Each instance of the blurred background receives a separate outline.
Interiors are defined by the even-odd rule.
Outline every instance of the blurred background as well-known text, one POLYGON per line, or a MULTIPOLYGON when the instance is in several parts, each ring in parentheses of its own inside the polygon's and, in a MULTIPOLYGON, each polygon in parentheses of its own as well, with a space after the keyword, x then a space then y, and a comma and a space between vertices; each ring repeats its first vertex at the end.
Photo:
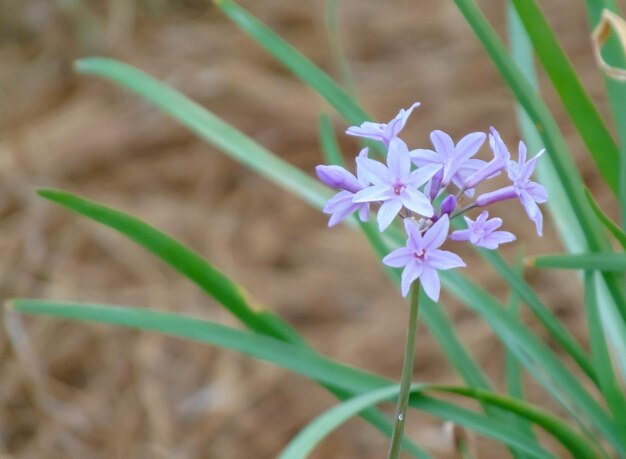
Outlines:
MULTIPOLYGON (((196 288, 121 236, 38 199, 34 191, 41 186, 60 187, 136 215, 196 249, 298 329, 324 354, 399 380, 407 313, 398 291, 390 285, 364 239, 347 228, 326 229, 326 217, 220 154, 139 98, 104 81, 72 73, 73 59, 94 55, 111 56, 141 68, 193 98, 283 158, 311 173, 322 160, 317 137, 317 116, 331 109, 227 20, 209 1, 121 0, 0 0, 0 300, 16 296, 126 304, 195 314, 235 326, 237 322, 196 288)), ((6 315, 0 339, 0 458, 273 458, 298 430, 336 400, 318 386, 272 366, 230 352, 150 334, 52 319, 6 315)), ((429 131, 443 128, 455 138, 495 124, 513 151, 519 138, 511 96, 452 1, 404 0, 343 0, 338 11, 340 34, 362 105, 379 121, 386 121, 416 100, 423 102, 404 131, 410 144, 429 148, 429 131)), ((340 75, 332 56, 326 24, 326 1, 257 0, 240 3, 333 76, 340 75)), ((583 7, 568 0, 549 0, 541 4, 587 87, 605 112, 602 81, 593 61, 583 7)), ((465 345, 502 389, 503 359, 501 348, 484 323, 444 293, 440 304, 451 316, 465 345)), ((526 276, 575 335, 586 341, 578 286, 573 275, 528 271, 526 276)), ((352 420, 316 449, 315 458, 381 458, 388 442, 361 420, 352 420)), ((515 232, 527 255, 561 249, 550 221, 541 240, 519 204, 498 207, 507 229, 515 232)), ((456 458, 449 431, 440 421, 412 411, 407 433, 436 457, 456 458)), ((419 330, 415 379, 440 383, 459 383, 424 327, 419 330)), ((613 211, 610 199, 543 76, 542 85, 588 184, 606 210, 613 211)), ((503 301, 508 295, 504 283, 474 255, 466 252, 467 273, 503 301)), ((505 34, 504 2, 483 1, 488 18, 505 34)), ((342 134, 347 125, 334 118, 341 145, 348 160, 358 152, 358 142, 342 134)), ((478 438, 472 440, 480 458, 500 458, 504 450, 478 438)), ((541 402, 541 391, 529 384, 530 399, 541 402)), ((504 255, 513 261, 517 248, 509 246, 504 255)))

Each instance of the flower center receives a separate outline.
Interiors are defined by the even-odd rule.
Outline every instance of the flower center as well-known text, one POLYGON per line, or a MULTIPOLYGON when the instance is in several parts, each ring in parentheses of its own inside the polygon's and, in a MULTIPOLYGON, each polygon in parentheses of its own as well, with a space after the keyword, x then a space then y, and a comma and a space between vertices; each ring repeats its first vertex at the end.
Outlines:
POLYGON ((424 249, 422 249, 415 251, 414 254, 413 254, 415 258, 420 260, 424 260, 426 254, 424 249))
POLYGON ((405 187, 405 185, 400 183, 401 184, 397 184, 393 185, 393 191, 396 195, 400 195, 403 190, 405 187))

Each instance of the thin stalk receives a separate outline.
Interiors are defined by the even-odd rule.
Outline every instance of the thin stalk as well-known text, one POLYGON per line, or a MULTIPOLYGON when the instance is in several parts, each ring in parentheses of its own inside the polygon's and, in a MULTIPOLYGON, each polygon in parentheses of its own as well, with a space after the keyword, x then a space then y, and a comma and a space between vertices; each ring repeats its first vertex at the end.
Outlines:
POLYGON ((413 367, 415 356, 415 342, 419 304, 419 282, 417 280, 411 288, 410 299, 410 305, 409 320, 400 389, 394 421, 394 427, 389 450, 388 459, 397 459, 400 452, 406 418, 406 413, 410 392, 413 373, 413 367))

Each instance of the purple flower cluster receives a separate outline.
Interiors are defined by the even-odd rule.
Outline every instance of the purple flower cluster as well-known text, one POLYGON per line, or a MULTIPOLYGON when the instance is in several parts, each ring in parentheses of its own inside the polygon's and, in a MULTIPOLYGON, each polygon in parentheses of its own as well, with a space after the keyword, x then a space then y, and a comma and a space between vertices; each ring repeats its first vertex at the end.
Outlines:
POLYGON ((416 103, 407 109, 403 109, 388 124, 368 122, 348 129, 346 134, 382 142, 387 150, 385 163, 369 158, 367 148, 362 149, 356 159, 356 176, 341 166, 318 165, 315 172, 323 183, 340 191, 324 206, 324 212, 331 215, 328 226, 334 226, 357 211, 361 221, 368 221, 371 204, 378 204, 377 220, 380 231, 385 231, 398 215, 402 219, 408 239, 406 245, 391 252, 382 261, 390 267, 403 268, 401 290, 406 297, 413 282, 419 278, 427 295, 435 301, 439 299, 440 287, 438 271, 466 266, 462 259, 454 253, 440 249, 446 240, 463 241, 489 249, 497 249, 499 245, 516 239, 511 232, 496 230, 503 224, 500 218, 489 218, 489 214, 485 209, 473 220, 464 214, 467 228, 450 232, 450 221, 475 208, 483 208, 493 203, 511 199, 518 199, 535 225, 538 235, 542 234, 543 217, 537 204, 547 202, 546 188, 530 179, 543 150, 528 161, 526 145, 520 141, 518 162, 511 160, 511 155, 497 131, 492 127, 489 134, 474 132, 463 137, 456 144, 448 134, 439 130, 432 131, 430 138, 434 149, 410 149, 399 136, 413 110, 421 104, 416 103), (512 184, 474 197, 476 187, 504 171, 512 184), (489 162, 474 158, 488 138, 493 157, 489 162))

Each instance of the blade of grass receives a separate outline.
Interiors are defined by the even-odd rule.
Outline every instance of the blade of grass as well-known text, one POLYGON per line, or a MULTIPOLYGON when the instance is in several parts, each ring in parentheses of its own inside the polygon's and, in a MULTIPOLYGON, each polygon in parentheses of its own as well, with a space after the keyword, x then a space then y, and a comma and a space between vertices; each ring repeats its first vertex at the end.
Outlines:
MULTIPOLYGON (((367 393, 356 397, 332 408, 325 412, 305 427, 287 446, 278 457, 278 459, 304 459, 326 436, 363 409, 397 397, 399 390, 399 386, 392 386, 367 393)), ((494 429, 483 424, 484 418, 478 423, 472 422, 479 419, 468 411, 462 408, 446 403, 447 411, 458 415, 453 418, 446 418, 469 429, 482 433, 485 428, 493 435, 494 429)), ((530 457, 546 458, 554 456, 528 443, 526 439, 512 429, 506 434, 509 438, 508 445, 522 448, 530 457)), ((428 397, 416 396, 429 389, 429 385, 419 384, 414 384, 411 389, 413 405, 418 409, 423 404, 423 400, 432 400, 428 397)), ((436 411, 429 413, 436 415, 436 411)))
MULTIPOLYGON (((495 65, 521 105, 533 121, 546 147, 547 157, 552 164, 564 192, 568 199, 576 219, 581 228, 586 244, 591 251, 610 251, 609 243, 601 229, 598 221, 584 196, 582 180, 555 121, 546 106, 536 93, 507 52, 506 48, 473 0, 454 0, 456 4, 488 53, 495 65)), ((622 316, 626 319, 626 290, 621 280, 611 273, 602 273, 607 287, 622 316)))
MULTIPOLYGON (((620 159, 619 164, 619 199, 621 211, 622 226, 626 225, 626 86, 621 82, 603 75, 608 97, 607 97, 615 123, 616 130, 619 140, 620 159)), ((587 0, 588 18, 593 31, 599 22, 603 9, 607 9, 616 14, 621 14, 615 0, 587 0)), ((626 57, 625 52, 616 36, 612 35, 604 46, 602 52, 603 56, 613 65, 622 68, 626 68, 626 57)))
POLYGON ((587 188, 585 188, 585 192, 587 199, 596 215, 603 224, 607 230, 611 233, 624 249, 626 251, 626 233, 612 220, 605 214, 593 197, 593 196, 587 188))
MULTIPOLYGON (((114 229, 155 255, 190 280, 225 307, 243 323, 253 331, 288 342, 308 346, 296 331, 278 316, 260 306, 251 296, 203 258, 166 234, 160 232, 144 222, 129 215, 74 195, 56 190, 39 190, 40 196, 77 213, 114 229)), ((363 413, 364 419, 389 436, 393 429, 389 419, 381 413, 375 411, 363 413)), ((414 445, 407 441, 403 445, 413 456, 418 455, 422 452, 414 445)), ((344 394, 331 387, 325 387, 341 400, 353 394, 344 394)))
POLYGON ((616 195, 619 195, 619 186, 618 169, 614 165, 619 163, 619 154, 617 146, 591 99, 580 82, 576 73, 557 40, 553 31, 535 0, 511 0, 534 46, 535 51, 570 117, 592 156, 603 178, 616 195))
MULTIPOLYGON (((510 396, 524 401, 523 371, 520 363, 512 352, 507 349, 505 355, 505 375, 507 391, 510 396)), ((508 309, 513 317, 520 321, 522 320, 520 313, 520 300, 519 296, 515 290, 510 288, 508 305, 508 309)), ((530 423, 523 419, 517 418, 516 423, 519 430, 525 432, 529 437, 537 439, 530 423)), ((518 276, 523 277, 523 266, 521 253, 518 254, 515 272, 518 276)), ((527 455, 516 450, 514 453, 515 459, 527 459, 527 455)))
MULTIPOLYGON (((277 365, 312 379, 325 382, 356 394, 366 393, 391 385, 385 379, 336 362, 312 352, 304 347, 283 342, 273 338, 235 329, 193 317, 141 308, 132 308, 119 306, 21 299, 14 299, 7 304, 8 308, 22 313, 39 314, 66 318, 75 320, 105 323, 158 332, 234 350, 277 365)), ((530 405, 484 391, 480 393, 468 388, 440 387, 439 391, 452 393, 475 398, 484 398, 495 405, 517 413, 547 428, 565 447, 583 447, 584 443, 565 423, 530 405)), ((513 429, 505 428, 498 422, 484 418, 467 410, 461 417, 456 406, 437 401, 446 420, 451 418, 464 425, 467 419, 484 420, 483 426, 489 426, 478 431, 510 444, 512 435, 524 440, 522 442, 513 441, 515 446, 528 449, 528 438, 513 429)), ((424 404, 414 397, 410 406, 424 409, 424 404)), ((539 454, 547 454, 543 451, 535 451, 539 454)))
POLYGON ((590 345, 593 359, 600 381, 600 386, 602 394, 620 430, 626 435, 626 398, 614 373, 610 355, 605 340, 605 334, 600 318, 600 314, 597 299, 597 291, 595 283, 595 273, 592 271, 586 271, 584 275, 585 304, 590 345))
POLYGON ((533 266, 539 268, 573 269, 578 270, 587 270, 610 271, 622 272, 626 271, 626 254, 608 253, 586 253, 584 254, 562 254, 546 255, 535 257, 530 260, 533 266))
POLYGON ((578 380, 565 366, 554 353, 527 328, 521 324, 504 308, 481 288, 473 284, 455 271, 444 271, 440 273, 443 284, 447 286, 450 292, 484 318, 507 346, 528 369, 530 374, 545 386, 553 396, 569 410, 575 420, 588 429, 587 421, 596 429, 601 432, 616 450, 626 453, 626 447, 621 440, 619 433, 607 414, 583 387, 578 380), (580 413, 584 413, 585 419, 581 418, 580 413))
POLYGON ((354 83, 354 79, 351 73, 350 68, 346 59, 341 41, 338 23, 338 13, 340 0, 326 0, 326 11, 325 20, 328 40, 333 57, 334 64, 340 80, 349 95, 356 99, 356 87, 354 83))

